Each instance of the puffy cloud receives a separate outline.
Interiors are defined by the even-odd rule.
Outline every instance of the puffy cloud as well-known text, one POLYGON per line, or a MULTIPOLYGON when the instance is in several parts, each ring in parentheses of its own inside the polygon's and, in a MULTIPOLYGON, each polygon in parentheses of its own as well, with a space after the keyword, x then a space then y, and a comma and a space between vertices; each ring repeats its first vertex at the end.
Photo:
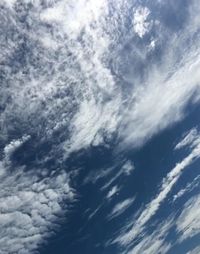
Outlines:
POLYGON ((133 19, 133 28, 136 34, 138 34, 138 36, 142 38, 148 31, 149 33, 149 31, 151 24, 152 23, 147 20, 150 13, 149 9, 146 7, 139 6, 139 8, 138 6, 134 12, 133 19))
POLYGON ((4 174, 1 174, 0 179, 1 190, 0 191, 0 238, 1 253, 21 253, 33 253, 39 249, 41 245, 45 243, 45 240, 58 230, 59 222, 60 218, 64 217, 64 214, 73 203, 75 199, 75 192, 70 186, 69 175, 64 171, 57 173, 53 173, 45 177, 41 177, 34 172, 34 170, 27 172, 21 167, 10 172, 9 169, 4 169, 4 174))
POLYGON ((25 135, 21 138, 16 140, 12 140, 9 144, 4 147, 4 153, 5 159, 5 163, 10 163, 11 158, 10 158, 17 149, 21 147, 24 143, 30 139, 30 136, 29 135, 25 135))

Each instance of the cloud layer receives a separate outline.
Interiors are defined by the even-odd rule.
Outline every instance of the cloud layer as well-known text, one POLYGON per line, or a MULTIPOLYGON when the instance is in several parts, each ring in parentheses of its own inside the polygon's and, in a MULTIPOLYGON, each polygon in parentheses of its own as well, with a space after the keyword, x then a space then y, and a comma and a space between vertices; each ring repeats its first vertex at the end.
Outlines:
MULTIPOLYGON (((137 1, 106 1, 84 0, 32 1, 10 0, 0 2, 1 35, 0 43, 1 79, 0 122, 0 157, 1 161, 0 222, 0 244, 2 253, 30 253, 36 250, 57 226, 59 214, 68 209, 62 207, 63 201, 70 205, 74 198, 74 192, 71 185, 69 169, 66 162, 73 153, 102 145, 108 147, 114 139, 117 144, 115 151, 138 148, 156 134, 185 117, 185 108, 190 103, 199 103, 200 95, 200 77, 199 70, 200 64, 199 35, 199 1, 191 1, 182 27, 174 29, 163 20, 152 6, 138 5, 137 1)), ((123 245, 131 242, 138 234, 142 233, 146 224, 157 211, 185 168, 199 156, 199 140, 194 144, 197 134, 194 129, 176 146, 176 150, 190 143, 193 151, 171 170, 163 181, 158 194, 147 206, 138 219, 137 225, 116 240, 123 245)), ((133 172, 134 166, 128 162, 102 189, 111 188, 106 197, 111 198, 119 189, 117 185, 113 185, 115 180, 124 173, 127 177, 133 172)), ((115 217, 124 211, 132 200, 127 199, 117 205, 110 214, 115 217)), ((189 213, 186 209, 178 228, 183 231, 187 224, 189 213)), ((156 1, 162 14, 166 4, 156 1)), ((101 177, 92 175, 92 181, 96 182, 101 177)), ((167 0, 173 14, 175 7, 167 0)), ((102 178, 108 173, 102 171, 102 178)))

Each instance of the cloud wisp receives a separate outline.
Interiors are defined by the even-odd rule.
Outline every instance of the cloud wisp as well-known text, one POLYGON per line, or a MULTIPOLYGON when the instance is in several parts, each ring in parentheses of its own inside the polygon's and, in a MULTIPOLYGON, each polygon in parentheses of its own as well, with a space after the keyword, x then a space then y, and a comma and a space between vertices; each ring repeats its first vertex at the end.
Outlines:
POLYGON ((194 236, 199 234, 200 232, 200 213, 199 209, 200 203, 200 195, 196 195, 187 201, 183 208, 183 210, 176 223, 178 233, 180 234, 179 240, 177 241, 181 242, 185 240, 186 239, 191 238, 194 236))
POLYGON ((126 211, 126 209, 128 209, 133 203, 135 199, 135 197, 133 198, 129 198, 122 201, 116 204, 113 208, 110 214, 107 216, 108 220, 110 220, 116 217, 117 217, 126 211))
POLYGON ((191 165, 194 161, 200 157, 200 143, 199 143, 192 149, 191 153, 175 166, 167 175, 163 180, 158 194, 157 195, 149 204, 147 204, 145 208, 132 224, 132 226, 128 225, 129 230, 128 230, 124 232, 113 241, 116 242, 120 244, 121 245, 126 246, 130 244, 136 240, 142 234, 147 222, 153 217, 161 205, 164 201, 171 190, 178 180, 182 173, 184 169, 191 165))

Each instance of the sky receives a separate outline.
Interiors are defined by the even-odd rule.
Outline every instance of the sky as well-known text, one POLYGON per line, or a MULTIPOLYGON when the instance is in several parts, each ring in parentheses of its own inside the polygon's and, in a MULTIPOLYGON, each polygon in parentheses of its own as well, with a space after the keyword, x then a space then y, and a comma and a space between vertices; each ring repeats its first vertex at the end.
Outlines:
POLYGON ((200 32, 199 4, 197 0, 156 1, 140 0, 109 0, 2 0, 0 4, 0 27, 1 31, 0 44, 0 77, 1 81, 0 124, 0 253, 19 254, 33 253, 112 254, 162 253, 191 254, 200 253, 200 213, 198 209, 200 202, 199 189, 200 125, 199 121, 200 97, 200 44, 200 32))

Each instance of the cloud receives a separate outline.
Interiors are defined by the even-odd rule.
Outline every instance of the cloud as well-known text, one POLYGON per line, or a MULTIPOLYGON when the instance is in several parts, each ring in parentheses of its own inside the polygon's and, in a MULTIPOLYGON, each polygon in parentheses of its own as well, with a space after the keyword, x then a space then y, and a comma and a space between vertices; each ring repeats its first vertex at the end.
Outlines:
POLYGON ((140 254, 141 252, 145 254, 150 254, 148 253, 155 254, 160 253, 164 254, 168 252, 172 245, 172 244, 168 242, 165 240, 167 235, 168 235, 169 231, 173 224, 173 217, 169 217, 168 219, 163 222, 158 224, 153 232, 149 234, 148 233, 144 234, 142 238, 136 246, 130 249, 127 253, 130 254, 140 254))
POLYGON ((183 210, 181 214, 176 222, 177 230, 178 231, 180 235, 179 240, 179 242, 181 242, 198 234, 199 234, 200 230, 200 213, 199 209, 200 203, 200 195, 197 195, 193 197, 188 201, 186 202, 183 208, 183 210))
POLYGON ((41 171, 35 170, 27 172, 22 168, 17 168, 11 172, 1 164, 1 168, 0 183, 1 187, 0 194, 0 239, 1 253, 35 253, 46 240, 56 232, 57 232, 60 226, 60 219, 64 218, 67 211, 75 200, 75 192, 70 186, 70 181, 69 176, 64 170, 58 173, 54 172, 45 176, 35 173, 41 171))
POLYGON ((125 246, 125 245, 129 244, 140 235, 143 231, 147 222, 153 217, 171 190, 178 180, 182 173, 185 168, 192 164, 195 159, 199 158, 200 154, 200 142, 191 152, 191 153, 175 166, 167 175, 167 176, 163 179, 161 187, 156 197, 148 204, 135 221, 131 227, 129 224, 129 229, 128 231, 123 233, 114 240, 114 242, 116 242, 120 244, 125 246))
POLYGON ((92 210, 92 214, 91 212, 88 217, 88 222, 90 220, 98 213, 102 206, 102 204, 100 205, 93 211, 92 210))
POLYGON ((199 254, 200 250, 200 247, 196 247, 196 248, 186 253, 189 254, 199 254))
POLYGON ((117 167, 112 167, 114 168, 110 169, 110 170, 109 174, 110 173, 114 173, 114 175, 112 174, 112 175, 110 174, 110 179, 107 181, 105 183, 101 188, 101 190, 104 190, 111 186, 119 177, 124 176, 129 176, 133 172, 135 168, 134 163, 129 160, 125 160, 127 161, 122 161, 121 166, 120 164, 120 169, 117 167))
POLYGON ((95 101, 91 100, 92 101, 85 101, 80 104, 79 112, 75 116, 72 120, 72 130, 73 130, 70 142, 66 142, 65 147, 66 151, 69 153, 72 151, 76 151, 82 148, 86 148, 93 144, 96 146, 100 144, 104 144, 104 140, 101 136, 101 130, 106 130, 107 133, 115 131, 118 120, 116 116, 116 112, 115 112, 118 107, 119 103, 118 101, 114 102, 114 101, 106 103, 105 105, 100 105, 102 104, 97 105, 95 101))
POLYGON ((174 201, 175 201, 180 198, 186 193, 193 191, 195 188, 199 187, 199 185, 200 175, 198 175, 192 182, 187 184, 186 187, 181 189, 178 193, 174 195, 173 200, 174 201))
POLYGON ((148 17, 150 14, 149 8, 140 6, 139 7, 138 6, 134 12, 133 19, 133 28, 136 34, 138 34, 138 36, 142 38, 148 31, 149 33, 151 22, 147 21, 148 17))
POLYGON ((149 85, 145 88, 138 89, 136 97, 134 102, 130 111, 124 121, 128 121, 126 132, 122 131, 121 135, 124 136, 124 141, 126 145, 131 144, 131 146, 140 146, 151 137, 151 136, 165 128, 171 124, 182 119, 184 115, 184 109, 196 89, 199 93, 198 81, 199 83, 199 78, 198 73, 196 76, 196 67, 192 66, 195 61, 198 66, 199 59, 195 60, 190 54, 190 63, 186 64, 186 66, 180 68, 180 70, 176 70, 174 75, 166 81, 157 79, 158 80, 153 80, 153 73, 151 77, 152 81, 149 81, 149 85), (157 101, 162 97, 162 101, 157 108, 157 101), (188 77, 193 77, 193 80, 189 80, 188 77), (163 87, 165 87, 165 91, 163 94, 163 87))
POLYGON ((129 160, 123 165, 122 169, 125 175, 129 175, 133 172, 135 168, 134 164, 130 161, 129 160))
POLYGON ((78 36, 81 30, 93 22, 97 21, 100 17, 106 10, 107 6, 107 1, 104 0, 99 2, 95 2, 91 0, 88 1, 84 0, 73 1, 69 2, 70 1, 61 0, 47 8, 42 11, 40 15, 41 20, 50 24, 55 23, 59 24, 62 28, 64 33, 65 33, 69 34, 72 38, 74 36, 78 36))
POLYGON ((3 0, 2 3, 7 6, 11 8, 12 8, 17 1, 18 0, 3 0))
POLYGON ((2 36, 1 45, 5 50, 1 52, 3 59, 7 61, 3 68, 5 73, 4 80, 8 84, 2 92, 1 106, 4 110, 0 114, 3 123, 2 136, 8 136, 21 126, 21 137, 25 130, 30 134, 45 136, 50 139, 52 135, 62 132, 62 143, 59 148, 67 158, 72 153, 91 146, 108 145, 110 140, 117 136, 123 148, 136 148, 165 128, 184 117, 185 108, 194 93, 199 94, 199 53, 197 47, 199 40, 194 36, 198 28, 197 11, 189 15, 188 21, 179 35, 165 29, 165 25, 161 21, 156 26, 155 36, 145 43, 140 45, 134 40, 134 35, 127 31, 126 25, 130 17, 129 13, 134 12, 135 25, 141 37, 149 26, 148 17, 155 10, 146 7, 136 6, 128 2, 120 1, 113 7, 108 1, 95 2, 82 0, 76 1, 63 1, 53 2, 42 4, 38 1, 33 5, 37 12, 30 9, 29 14, 29 30, 25 29, 19 21, 20 14, 15 11, 15 5, 13 5, 12 12, 8 10, 2 27, 8 31, 7 39, 2 36), (149 45, 154 45, 155 40, 158 46, 164 48, 160 55, 162 64, 156 64, 156 48, 154 54, 155 62, 147 65, 149 61, 149 45), (27 51, 22 62, 15 57, 23 47, 23 40, 27 42, 27 51), (127 86, 123 69, 131 73, 127 86), (145 74, 139 78, 136 66, 143 66, 140 73, 145 74), (193 43, 185 47, 184 43, 194 37, 193 43), (13 42, 11 34, 14 27, 15 39, 13 42), (182 56, 179 60, 177 54, 180 50, 182 56), (130 47, 128 54, 126 47, 130 47), (195 26, 190 26, 195 21, 195 26), (11 102, 7 99, 12 97, 11 102), (108 15, 112 11, 113 15, 108 15))
MULTIPOLYGON (((2 253, 28 252, 34 251, 45 238, 50 227, 56 227, 57 215, 63 209, 59 200, 71 198, 72 194, 67 173, 59 168, 72 153, 93 146, 109 144, 113 137, 117 137, 122 148, 136 148, 161 131, 184 117, 186 107, 195 94, 194 103, 199 103, 199 83, 200 79, 199 68, 199 40, 196 36, 199 26, 199 11, 198 2, 192 2, 188 20, 183 29, 176 33, 170 32, 160 20, 155 28, 153 23, 151 29, 155 29, 155 39, 139 44, 134 40, 135 36, 127 26, 130 20, 130 14, 134 14, 133 23, 137 33, 142 37, 149 31, 150 25, 148 18, 150 14, 155 15, 154 11, 145 7, 136 10, 132 3, 120 0, 113 4, 108 1, 35 1, 27 8, 27 1, 18 5, 18 1, 7 1, 13 8, 1 8, 0 13, 3 18, 1 23, 2 35, 0 39, 2 84, 0 106, 0 119, 1 131, 0 136, 1 150, 6 156, 1 162, 0 176, 1 186, 0 197, 2 201, 0 208, 3 212, 0 219, 2 253), (30 150, 40 158, 33 159, 34 169, 27 161, 23 167, 7 169, 5 161, 11 160, 11 154, 23 144, 25 135, 33 138, 30 150), (152 40, 156 42, 157 47, 163 48, 162 52, 152 50, 153 61, 150 61, 149 46, 152 40), (45 166, 49 159, 55 161, 56 173, 45 166), (161 60, 157 61, 158 52, 161 60), (138 74, 137 66, 141 67, 138 74)), ((197 157, 195 148, 190 155, 174 168, 164 181, 159 194, 149 205, 139 218, 134 232, 140 232, 145 223, 153 216, 177 180, 181 171, 197 157)), ((123 173, 129 174, 134 167, 125 167, 125 171, 119 171, 104 187, 109 187, 123 173)), ((118 190, 116 186, 107 193, 109 198, 118 190)))
POLYGON ((107 217, 108 217, 108 220, 110 220, 120 215, 124 212, 131 206, 135 199, 135 197, 133 198, 129 198, 122 201, 114 206, 111 212, 107 217))
MULTIPOLYGON (((134 65, 144 66, 148 65, 148 54, 145 47, 139 50, 142 55, 137 57, 132 46, 128 52, 125 59, 122 55, 121 60, 124 66, 130 67, 130 74, 132 69, 132 73, 130 82, 134 84, 132 92, 132 97, 129 98, 128 108, 124 113, 123 122, 119 131, 122 139, 122 149, 128 146, 137 148, 142 145, 153 136, 169 126, 183 119, 185 115, 185 110, 189 102, 198 103, 199 85, 200 78, 197 72, 199 61, 198 39, 196 40, 195 34, 199 26, 197 22, 197 12, 192 8, 188 15, 186 23, 182 30, 175 33, 166 30, 166 33, 161 31, 164 27, 162 22, 157 26, 160 35, 154 38, 158 45, 162 46, 162 51, 160 65, 156 62, 147 68, 141 68, 137 77, 137 71, 134 71, 134 65), (185 44, 189 37, 194 39, 192 44, 185 48, 185 44), (162 42, 168 38, 170 43, 162 42), (195 25, 192 24, 196 20, 195 25), (139 74, 144 73, 144 75, 139 74), (132 50, 133 54, 131 55, 132 50)), ((193 1, 191 7, 196 4, 193 1)))
POLYGON ((115 163, 113 166, 106 168, 94 170, 88 173, 83 182, 85 184, 90 183, 95 184, 100 182, 101 179, 102 181, 103 179, 104 183, 102 183, 101 190, 103 191, 107 189, 120 177, 127 177, 131 175, 134 171, 135 167, 133 162, 129 160, 123 160, 119 162, 117 159, 114 159, 115 163))
POLYGON ((22 138, 16 140, 12 140, 9 144, 4 147, 4 162, 6 163, 10 163, 11 161, 11 157, 15 151, 19 148, 32 137, 28 136, 30 135, 25 135, 23 136, 22 137, 22 138))
POLYGON ((118 193, 120 189, 116 184, 115 187, 114 185, 108 193, 106 197, 108 198, 106 199, 109 199, 113 197, 114 195, 118 194, 118 193))
POLYGON ((175 146, 175 150, 181 149, 182 148, 186 146, 189 146, 191 148, 195 146, 199 141, 199 137, 198 137, 199 135, 198 130, 195 128, 194 128, 189 131, 189 132, 185 134, 184 138, 175 146))
POLYGON ((88 174, 84 180, 84 184, 90 183, 90 182, 94 184, 100 180, 105 178, 109 176, 114 170, 114 168, 112 167, 105 169, 100 169, 96 171, 92 171, 88 173, 88 174))

